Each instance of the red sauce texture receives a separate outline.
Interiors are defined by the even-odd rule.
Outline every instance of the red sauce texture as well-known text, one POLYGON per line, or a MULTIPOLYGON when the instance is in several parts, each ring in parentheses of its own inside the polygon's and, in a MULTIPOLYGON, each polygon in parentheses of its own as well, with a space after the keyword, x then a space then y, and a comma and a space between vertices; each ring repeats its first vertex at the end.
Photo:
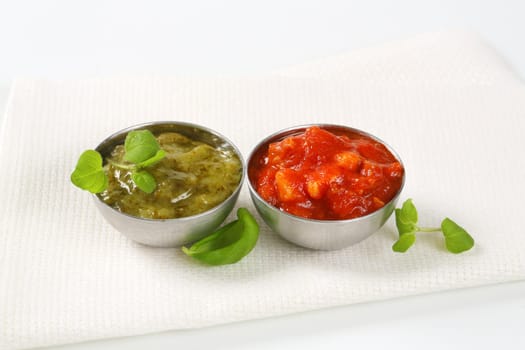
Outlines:
POLYGON ((281 141, 270 144, 266 153, 259 155, 250 177, 255 188, 262 198, 272 205, 291 214, 301 217, 322 220, 338 220, 355 218, 366 215, 382 207, 392 199, 401 187, 404 173, 403 166, 384 145, 373 139, 357 133, 347 132, 338 135, 318 127, 308 127, 303 134, 287 137, 281 141))

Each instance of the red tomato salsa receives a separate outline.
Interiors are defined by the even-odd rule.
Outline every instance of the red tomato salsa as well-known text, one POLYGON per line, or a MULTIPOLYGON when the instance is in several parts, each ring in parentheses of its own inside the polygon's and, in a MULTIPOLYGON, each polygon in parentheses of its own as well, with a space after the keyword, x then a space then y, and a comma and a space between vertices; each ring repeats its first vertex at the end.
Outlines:
POLYGON ((347 132, 337 135, 314 125, 306 129, 302 134, 288 137, 278 142, 271 143, 266 153, 260 155, 257 166, 252 171, 253 185, 262 198, 272 205, 291 214, 301 217, 322 220, 337 220, 354 218, 366 215, 382 207, 393 198, 401 187, 404 171, 403 166, 384 145, 373 139, 356 132, 347 132))

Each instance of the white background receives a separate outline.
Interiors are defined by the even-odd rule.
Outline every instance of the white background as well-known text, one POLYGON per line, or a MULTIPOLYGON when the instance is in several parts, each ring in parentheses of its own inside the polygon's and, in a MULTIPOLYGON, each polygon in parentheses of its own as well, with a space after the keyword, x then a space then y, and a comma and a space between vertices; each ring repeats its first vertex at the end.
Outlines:
MULTIPOLYGON (((14 1, 0 0, 0 106, 4 105, 10 82, 17 77, 37 77, 66 79, 108 75, 154 73, 245 75, 263 73, 288 66, 424 32, 451 29, 470 29, 481 34, 504 55, 520 75, 525 75, 525 1, 420 0, 322 1, 148 1, 14 1)), ((185 348, 190 349, 276 349, 358 348, 403 349, 409 348, 446 349, 525 349, 525 282, 508 284, 365 304, 191 331, 182 331, 67 346, 63 349, 142 349, 147 347, 157 349, 185 348)))

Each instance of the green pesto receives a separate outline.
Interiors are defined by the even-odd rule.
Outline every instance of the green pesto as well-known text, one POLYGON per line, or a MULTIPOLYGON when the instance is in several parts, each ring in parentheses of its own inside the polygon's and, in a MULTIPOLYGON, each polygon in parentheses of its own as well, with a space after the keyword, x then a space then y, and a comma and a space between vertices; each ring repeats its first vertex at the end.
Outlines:
POLYGON ((218 205, 230 196, 238 186, 242 173, 241 161, 233 151, 213 147, 202 142, 192 140, 180 134, 172 132, 160 133, 156 138, 162 150, 166 153, 164 158, 154 165, 148 168, 148 172, 156 181, 156 189, 151 193, 147 193, 137 188, 132 176, 132 171, 117 165, 126 163, 124 145, 117 146, 106 160, 105 169, 108 176, 108 186, 106 190, 99 194, 100 198, 109 205, 125 213, 135 216, 153 219, 164 219, 185 217, 198 214, 208 210, 218 205))

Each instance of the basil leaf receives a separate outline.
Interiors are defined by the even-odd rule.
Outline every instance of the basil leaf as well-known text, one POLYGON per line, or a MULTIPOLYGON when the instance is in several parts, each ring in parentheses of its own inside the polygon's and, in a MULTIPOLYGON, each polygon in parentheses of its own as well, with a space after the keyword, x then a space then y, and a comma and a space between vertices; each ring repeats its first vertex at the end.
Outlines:
POLYGON ((149 173, 146 171, 142 170, 140 171, 136 171, 132 172, 131 176, 133 181, 138 188, 144 192, 148 193, 149 194, 153 192, 157 186, 155 178, 149 173))
POLYGON ((396 226, 398 230, 400 235, 402 235, 408 233, 414 233, 417 229, 417 221, 410 221, 404 213, 402 209, 396 208, 395 210, 395 214, 396 226))
POLYGON ((135 130, 129 132, 126 137, 124 145, 125 149, 125 153, 124 160, 137 164, 145 161, 155 156, 160 147, 154 135, 148 130, 135 130))
POLYGON ((108 179, 102 166, 103 164, 102 156, 97 151, 91 150, 87 150, 82 153, 70 178, 72 183, 76 186, 92 193, 99 193, 104 191, 108 185, 108 179))
POLYGON ((144 161, 137 164, 135 165, 139 168, 144 168, 152 166, 156 164, 164 158, 165 158, 166 154, 165 150, 159 149, 154 156, 144 161))
POLYGON ((220 228, 214 232, 210 235, 205 237, 192 245, 190 249, 186 249, 187 254, 193 256, 204 253, 227 246, 231 242, 237 241, 242 233, 243 227, 239 220, 235 220, 220 228))
POLYGON ((398 220, 404 224, 411 224, 416 225, 418 221, 418 214, 417 210, 414 205, 412 199, 407 199, 403 204, 401 210, 400 208, 400 212, 398 220))
POLYGON ((401 235, 398 240, 399 241, 396 241, 392 247, 392 250, 396 252, 401 252, 403 253, 407 251, 414 243, 416 238, 415 233, 408 233, 401 235))
POLYGON ((247 209, 243 208, 239 208, 237 212, 238 219, 224 226, 210 235, 195 243, 190 248, 182 247, 184 253, 206 264, 216 266, 236 263, 252 251, 257 241, 259 233, 259 226, 247 209))
POLYGON ((415 234, 418 229, 417 223, 418 219, 418 214, 416 209, 411 199, 407 199, 403 204, 401 208, 395 208, 395 214, 396 226, 398 230, 399 234, 399 238, 392 247, 392 250, 396 252, 406 252, 414 243, 416 238, 415 234))
POLYGON ((441 224, 441 229, 443 233, 445 238, 445 242, 447 250, 453 253, 457 254, 468 250, 472 248, 474 244, 474 239, 468 234, 466 230, 455 223, 455 222, 448 218, 445 218, 441 224))

